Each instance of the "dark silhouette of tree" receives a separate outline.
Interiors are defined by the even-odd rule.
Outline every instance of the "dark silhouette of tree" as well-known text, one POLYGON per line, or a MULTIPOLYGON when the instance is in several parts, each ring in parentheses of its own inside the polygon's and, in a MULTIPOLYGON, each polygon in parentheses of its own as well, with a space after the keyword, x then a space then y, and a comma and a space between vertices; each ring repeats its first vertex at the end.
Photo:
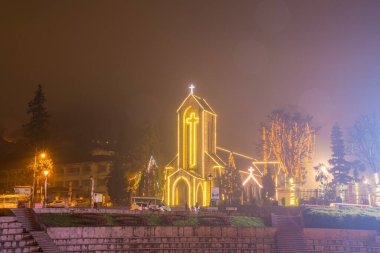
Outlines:
POLYGON ((272 173, 271 173, 269 169, 266 174, 263 176, 262 181, 263 188, 261 189, 262 193, 262 197, 263 195, 265 199, 268 200, 274 197, 276 192, 275 186, 275 182, 274 182, 272 173))
POLYGON ((350 134, 352 145, 352 151, 356 158, 364 164, 368 168, 375 173, 378 173, 380 170, 380 122, 375 115, 363 115, 358 118, 350 130, 350 134))
POLYGON ((345 147, 343 138, 343 134, 339 126, 336 124, 332 127, 331 140, 332 157, 329 161, 330 167, 329 172, 333 175, 332 183, 336 185, 344 185, 352 181, 352 177, 350 175, 351 165, 345 158, 345 147))
POLYGON ((157 162, 161 162, 160 151, 160 141, 158 135, 157 130, 155 126, 151 124, 147 124, 142 127, 136 130, 136 135, 132 141, 134 145, 130 150, 129 161, 130 159, 131 166, 135 172, 142 171, 146 169, 147 163, 152 155, 155 157, 157 162))
POLYGON ((24 125, 23 124, 24 133, 27 143, 37 150, 43 149, 46 144, 48 136, 48 131, 49 119, 50 117, 46 109, 46 99, 41 85, 39 84, 35 93, 34 97, 28 104, 28 108, 27 113, 30 117, 29 121, 24 125))
POLYGON ((123 157, 120 154, 116 153, 113 160, 109 174, 107 180, 107 184, 108 194, 110 195, 111 201, 113 204, 120 205, 125 204, 127 201, 127 184, 125 176, 125 165, 123 161, 123 157))
POLYGON ((152 155, 155 159, 155 167, 161 161, 160 142, 157 131, 156 126, 151 124, 146 124, 141 128, 136 129, 135 135, 132 138, 131 143, 133 143, 128 152, 128 168, 129 188, 130 194, 134 196, 143 194, 147 196, 146 194, 158 196, 162 195, 164 176, 163 166, 155 168, 149 173, 154 173, 154 175, 148 175, 147 168, 148 163, 151 159, 152 155), (152 192, 144 186, 148 177, 155 177, 159 187, 152 192))

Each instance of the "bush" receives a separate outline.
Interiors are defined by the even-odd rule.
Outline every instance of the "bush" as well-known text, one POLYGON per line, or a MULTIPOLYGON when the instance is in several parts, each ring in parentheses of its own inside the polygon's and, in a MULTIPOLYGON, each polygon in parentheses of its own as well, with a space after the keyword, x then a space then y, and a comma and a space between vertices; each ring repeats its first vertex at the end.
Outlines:
POLYGON ((349 229, 357 229, 372 230, 376 230, 380 232, 380 211, 374 208, 362 209, 354 207, 344 209, 320 208, 308 208, 303 211, 303 215, 304 219, 305 227, 316 228, 326 228, 349 229))
POLYGON ((4 208, 6 209, 0 208, 0 216, 14 216, 13 212, 9 209, 4 208))

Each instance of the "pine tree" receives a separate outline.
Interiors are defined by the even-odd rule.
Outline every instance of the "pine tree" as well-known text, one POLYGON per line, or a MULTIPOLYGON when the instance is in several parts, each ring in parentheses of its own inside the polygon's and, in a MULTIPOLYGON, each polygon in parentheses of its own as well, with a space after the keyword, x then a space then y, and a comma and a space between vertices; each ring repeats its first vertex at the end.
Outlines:
POLYGON ((147 168, 141 172, 141 178, 138 187, 138 192, 139 196, 155 197, 159 197, 161 194, 161 187, 158 167, 156 162, 152 155, 151 156, 148 163, 147 168))
POLYGON ((119 154, 116 154, 113 161, 107 180, 107 187, 108 193, 110 196, 112 203, 116 204, 117 205, 124 204, 127 200, 127 185, 125 177, 125 172, 123 164, 123 160, 119 154))
POLYGON ((46 144, 47 139, 48 135, 49 114, 47 112, 45 104, 46 104, 46 99, 41 85, 39 84, 37 89, 35 92, 34 98, 28 103, 28 109, 27 113, 30 117, 29 122, 23 125, 24 130, 24 134, 26 138, 28 143, 32 145, 36 150, 43 149, 46 144))
POLYGON ((329 161, 330 167, 329 172, 332 174, 333 178, 332 180, 333 184, 342 186, 352 181, 352 177, 350 175, 351 165, 345 158, 345 148, 342 131, 339 126, 335 124, 332 129, 331 140, 332 157, 329 161))
POLYGON ((243 190, 241 178, 239 170, 236 167, 232 151, 229 156, 229 161, 228 165, 225 169, 224 172, 221 177, 222 192, 224 195, 229 204, 231 204, 234 202, 239 202, 243 190))

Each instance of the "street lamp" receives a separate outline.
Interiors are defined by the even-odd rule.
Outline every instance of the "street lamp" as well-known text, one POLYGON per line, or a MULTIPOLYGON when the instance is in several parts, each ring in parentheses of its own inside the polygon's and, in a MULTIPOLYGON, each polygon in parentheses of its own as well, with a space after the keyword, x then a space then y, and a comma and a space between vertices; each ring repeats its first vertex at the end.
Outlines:
POLYGON ((44 170, 43 172, 45 176, 44 189, 44 207, 46 207, 47 193, 47 179, 49 172, 48 170, 44 170))
POLYGON ((94 179, 91 175, 90 177, 91 183, 91 197, 90 201, 91 199, 90 206, 92 208, 94 208, 94 179))
POLYGON ((38 155, 37 154, 37 150, 36 150, 34 158, 33 173, 33 184, 32 189, 31 204, 34 205, 35 197, 36 178, 36 173, 38 165, 37 164, 37 155, 39 158, 39 160, 44 159, 45 159, 47 155, 45 154, 47 153, 43 152, 38 155))
POLYGON ((209 205, 211 208, 212 204, 212 193, 211 186, 213 177, 211 173, 208 175, 208 177, 210 184, 210 205, 209 205))

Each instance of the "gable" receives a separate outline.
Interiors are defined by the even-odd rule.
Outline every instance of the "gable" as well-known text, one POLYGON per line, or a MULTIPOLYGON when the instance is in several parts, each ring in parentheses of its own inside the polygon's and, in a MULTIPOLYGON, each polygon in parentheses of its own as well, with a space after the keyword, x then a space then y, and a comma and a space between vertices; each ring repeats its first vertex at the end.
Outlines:
POLYGON ((216 114, 215 113, 211 107, 208 104, 205 99, 199 97, 192 94, 189 94, 181 104, 178 109, 177 112, 178 113, 185 108, 186 108, 190 105, 195 105, 195 104, 201 108, 203 110, 208 112, 212 114, 216 114))

